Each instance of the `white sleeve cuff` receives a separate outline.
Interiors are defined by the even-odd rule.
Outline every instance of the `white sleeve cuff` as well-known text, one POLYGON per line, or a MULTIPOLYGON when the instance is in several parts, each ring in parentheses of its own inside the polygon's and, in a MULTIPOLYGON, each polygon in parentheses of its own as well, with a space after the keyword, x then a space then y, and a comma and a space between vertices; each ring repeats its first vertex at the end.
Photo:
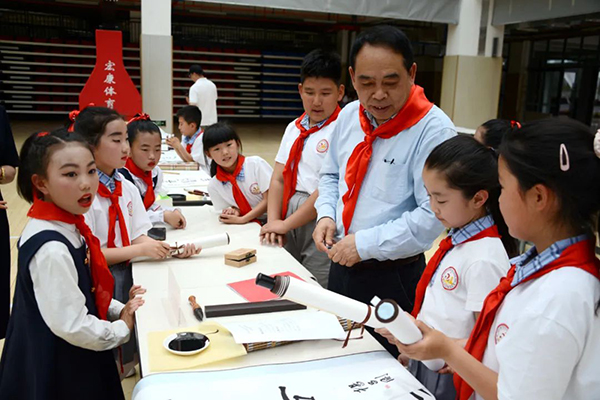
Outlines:
POLYGON ((124 304, 115 299, 112 299, 108 309, 107 315, 107 319, 110 321, 115 321, 119 319, 122 311, 125 306, 124 304))

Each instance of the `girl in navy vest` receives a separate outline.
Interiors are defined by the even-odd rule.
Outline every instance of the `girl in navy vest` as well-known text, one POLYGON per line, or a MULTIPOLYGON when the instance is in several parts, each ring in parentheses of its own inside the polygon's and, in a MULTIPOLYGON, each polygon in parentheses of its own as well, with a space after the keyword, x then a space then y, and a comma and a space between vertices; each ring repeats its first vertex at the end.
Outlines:
POLYGON ((166 223, 177 229, 183 229, 186 225, 186 220, 179 209, 158 204, 156 200, 162 191, 163 174, 158 165, 161 155, 161 132, 157 125, 152 122, 147 114, 139 114, 128 122, 127 127, 128 140, 130 147, 130 155, 124 167, 118 171, 139 190, 144 206, 152 224, 166 223))
MULTIPOLYGON (((510 266, 507 254, 515 257, 517 250, 516 242, 508 233, 508 229, 500 213, 498 201, 500 190, 498 179, 497 156, 493 151, 469 136, 456 136, 437 146, 427 158, 422 175, 430 200, 431 209, 446 228, 450 229, 448 236, 442 240, 436 253, 430 260, 417 286, 413 316, 465 345, 488 293, 495 288, 500 280, 508 271, 510 266)), ((440 400, 455 400, 456 394, 449 369, 442 369, 442 374, 429 370, 422 363, 412 360, 408 369, 440 400)))
MULTIPOLYGON (((147 232, 152 226, 137 188, 119 173, 118 169, 124 167, 129 153, 129 145, 127 139, 127 127, 123 117, 114 110, 102 107, 86 107, 75 117, 74 130, 84 136, 91 146, 96 163, 99 180, 97 195, 89 210, 85 215, 86 222, 98 238, 112 274, 115 280, 114 298, 123 302, 127 298, 129 289, 133 284, 132 267, 129 261, 136 257, 144 256, 156 259, 166 259, 170 254, 170 244, 147 237, 147 232)), ((135 337, 132 333, 132 339, 115 352, 115 357, 120 366, 121 375, 127 377, 134 374, 134 368, 138 361, 135 337)), ((196 249, 191 245, 186 247, 183 253, 175 256, 180 258, 187 257, 197 253, 196 249)))
POLYGON ((589 127, 569 119, 545 119, 525 124, 520 128, 508 133, 500 147, 499 178, 502 189, 500 208, 512 236, 534 243, 533 247, 522 255, 511 260, 512 266, 507 275, 487 297, 480 315, 465 347, 417 320, 417 325, 425 335, 423 340, 411 346, 397 345, 401 352, 415 359, 443 358, 455 372, 455 383, 459 399, 537 399, 541 400, 600 399, 600 319, 598 314, 600 295, 600 263, 595 254, 598 212, 600 208, 600 152, 594 150, 594 136, 589 127))
POLYGON ((45 132, 32 135, 26 141, 21 152, 21 166, 18 177, 18 189, 22 197, 32 204, 28 214, 30 218, 20 238, 17 280, 10 323, 0 365, 0 399, 124 399, 117 369, 111 351, 128 340, 134 323, 134 313, 144 302, 135 296, 146 291, 140 287, 132 287, 126 305, 112 299, 114 282, 97 239, 86 224, 83 215, 90 207, 95 196, 98 182, 93 155, 87 143, 77 134, 63 129, 49 134, 45 132))

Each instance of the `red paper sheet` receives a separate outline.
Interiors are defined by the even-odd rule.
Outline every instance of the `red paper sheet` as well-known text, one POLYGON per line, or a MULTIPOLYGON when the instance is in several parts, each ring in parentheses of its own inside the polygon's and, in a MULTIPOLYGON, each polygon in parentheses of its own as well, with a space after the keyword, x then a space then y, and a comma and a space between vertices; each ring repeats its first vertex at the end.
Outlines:
MULTIPOLYGON (((265 288, 255 284, 255 279, 249 279, 247 280, 234 282, 227 285, 250 302, 257 302, 277 299, 278 297, 265 288)), ((278 273, 270 276, 290 276, 300 280, 304 280, 292 272, 287 271, 287 272, 278 273)))

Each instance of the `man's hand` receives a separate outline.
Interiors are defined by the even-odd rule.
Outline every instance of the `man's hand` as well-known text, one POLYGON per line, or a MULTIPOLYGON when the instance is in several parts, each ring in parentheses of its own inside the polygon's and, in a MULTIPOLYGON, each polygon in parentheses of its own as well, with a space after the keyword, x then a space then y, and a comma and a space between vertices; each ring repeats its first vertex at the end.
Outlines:
POLYGON ((330 248, 334 243, 334 238, 336 231, 336 226, 335 222, 332 218, 328 217, 324 217, 319 220, 316 226, 312 236, 316 246, 318 250, 324 252, 328 253, 330 248))
POLYGON ((357 250, 355 240, 355 234, 351 234, 346 236, 339 242, 333 245, 331 249, 327 252, 330 259, 334 262, 344 266, 350 267, 357 263, 361 261, 360 257, 357 250))

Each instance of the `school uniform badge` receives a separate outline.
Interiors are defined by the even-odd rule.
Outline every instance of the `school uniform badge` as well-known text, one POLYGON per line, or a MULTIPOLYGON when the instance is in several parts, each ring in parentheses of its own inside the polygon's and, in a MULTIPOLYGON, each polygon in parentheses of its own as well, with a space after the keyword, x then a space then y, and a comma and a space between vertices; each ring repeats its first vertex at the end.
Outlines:
POLYGON ((444 289, 449 291, 453 290, 458 286, 459 278, 456 269, 453 267, 447 267, 441 275, 441 282, 444 289))
POLYGON ((259 187, 258 183, 253 183, 250 187, 250 192, 253 194, 257 195, 261 193, 260 187, 259 187))
POLYGON ((495 344, 497 344, 505 337, 509 330, 509 328, 506 324, 502 323, 497 326, 495 333, 495 344))
POLYGON ((129 215, 129 216, 133 216, 133 206, 131 201, 127 204, 127 208, 129 215))
POLYGON ((328 141, 325 139, 321 139, 323 140, 319 141, 316 147, 316 151, 319 153, 325 153, 328 151, 329 145, 328 141))

